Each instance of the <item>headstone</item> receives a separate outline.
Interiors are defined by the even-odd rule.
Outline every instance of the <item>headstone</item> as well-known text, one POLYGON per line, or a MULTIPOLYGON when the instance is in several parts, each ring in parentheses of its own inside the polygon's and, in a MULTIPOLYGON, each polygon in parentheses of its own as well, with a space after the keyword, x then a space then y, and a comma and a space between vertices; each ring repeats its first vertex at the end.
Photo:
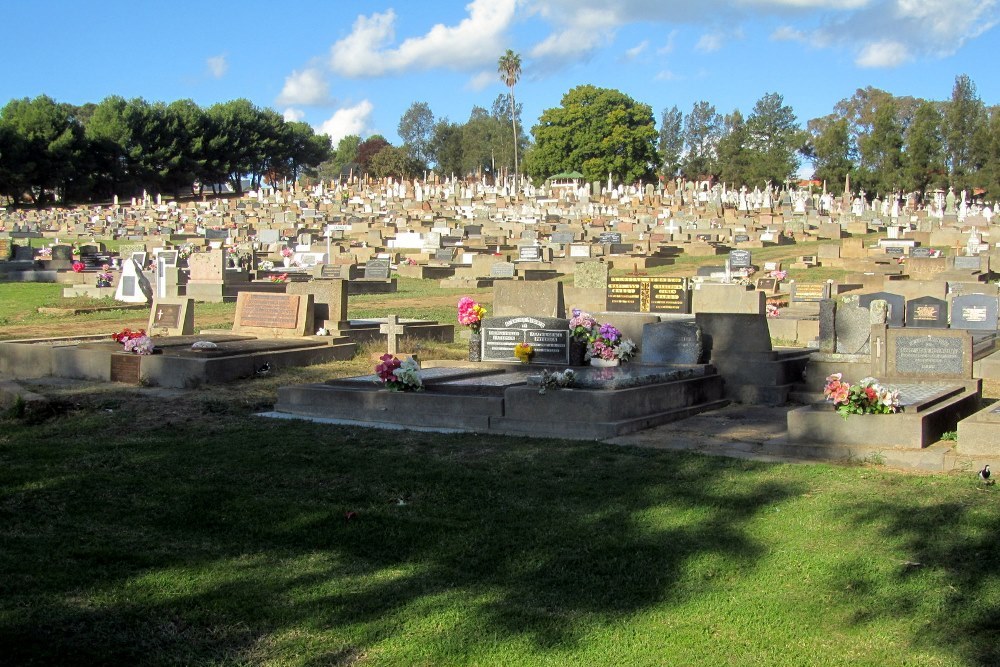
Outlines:
POLYGON ((489 361, 514 362, 518 361, 514 354, 514 348, 519 343, 526 343, 532 346, 534 353, 531 359, 532 364, 569 364, 569 321, 563 318, 535 316, 513 316, 511 317, 489 317, 484 319, 482 325, 483 349, 482 360, 489 361))
POLYGON ((300 337, 313 334, 314 319, 312 295, 282 294, 240 291, 237 296, 237 302, 233 333, 239 335, 245 334, 265 338, 289 338, 300 337))
POLYGON ((381 323, 379 327, 379 333, 387 335, 387 352, 394 356, 398 353, 398 339, 405 334, 404 327, 400 322, 397 315, 390 315, 385 323, 381 323))
POLYGON ((72 247, 67 245, 54 245, 51 250, 51 259, 61 261, 71 261, 73 257, 72 252, 72 247))
POLYGON ((751 267, 752 258, 750 250, 731 250, 729 256, 729 264, 732 269, 738 269, 751 267))
POLYGON ((964 331, 941 330, 930 334, 919 333, 907 327, 900 329, 891 329, 887 331, 887 374, 893 377, 949 378, 967 379, 972 377, 972 336, 964 331))
POLYGON ((323 280, 303 282, 298 281, 287 283, 286 288, 286 294, 311 295, 313 302, 314 323, 318 327, 322 326, 330 330, 343 330, 349 328, 348 311, 348 281, 340 279, 323 280))
POLYGON ((836 353, 845 354, 868 354, 870 350, 869 344, 871 332, 871 316, 869 308, 858 306, 858 297, 846 297, 838 306, 836 312, 836 353))
POLYGON ((946 301, 928 296, 913 299, 906 301, 906 326, 917 328, 946 328, 948 324, 948 307, 946 301))
POLYGON ((390 261, 387 259, 375 258, 366 262, 364 270, 364 279, 378 279, 385 280, 390 278, 390 261))
POLYGON ((501 281, 494 285, 493 313, 498 317, 525 315, 548 317, 561 317, 565 311, 561 281, 501 281))
POLYGON ((152 298, 152 287, 139 266, 132 260, 125 260, 123 265, 122 274, 116 289, 115 300, 127 303, 149 303, 152 298))
POLYGON ((991 331, 996 332, 998 327, 998 297, 980 294, 957 295, 952 301, 951 308, 951 327, 957 329, 991 331))
POLYGON ((622 234, 619 232, 603 232, 598 236, 597 243, 602 244, 618 244, 622 243, 622 234))
POLYGON ((605 290, 608 285, 608 278, 609 272, 608 265, 604 262, 592 261, 577 263, 573 275, 574 287, 580 288, 605 290))
POLYGON ((824 299, 830 298, 830 283, 825 282, 817 283, 811 283, 792 281, 790 291, 790 300, 793 302, 818 302, 824 299))
POLYGON ((690 313, 690 297, 686 277, 673 277, 627 276, 609 278, 607 290, 607 311, 621 312, 690 313))
POLYGON ((979 271, 983 268, 980 256, 966 256, 960 255, 955 257, 954 258, 954 269, 959 270, 979 271))
POLYGON ((575 240, 575 234, 572 232, 554 232, 551 236, 551 241, 562 245, 567 244, 573 243, 575 240))
POLYGON ((537 246, 520 246, 518 249, 518 261, 527 262, 534 262, 541 261, 541 248, 537 246))
POLYGON ((888 327, 900 327, 904 326, 905 309, 905 299, 902 295, 886 292, 876 292, 872 293, 859 295, 859 301, 858 305, 865 308, 870 308, 871 302, 878 300, 886 301, 888 307, 886 323, 888 327))
POLYGON ((701 360, 703 350, 701 329, 694 320, 670 320, 654 323, 648 323, 643 326, 641 347, 643 364, 698 364, 701 360))
POLYGON ((490 265, 490 277, 499 279, 512 278, 515 276, 516 267, 514 263, 510 262, 495 262, 490 265))
POLYGON ((778 282, 776 278, 770 277, 772 278, 759 278, 756 282, 756 288, 769 293, 773 293, 777 291, 778 286, 778 282))
POLYGON ((185 299, 155 299, 150 312, 147 329, 150 335, 171 336, 194 335, 194 299, 189 298, 185 299))

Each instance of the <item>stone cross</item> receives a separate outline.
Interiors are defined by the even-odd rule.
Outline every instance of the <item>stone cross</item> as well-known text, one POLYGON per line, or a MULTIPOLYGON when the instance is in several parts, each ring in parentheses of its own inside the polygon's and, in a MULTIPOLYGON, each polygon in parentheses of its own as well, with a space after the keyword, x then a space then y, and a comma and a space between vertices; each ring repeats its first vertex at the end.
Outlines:
POLYGON ((398 338, 404 334, 404 326, 400 323, 397 315, 389 315, 385 323, 380 324, 379 332, 387 335, 387 352, 392 355, 396 355, 398 351, 398 338))

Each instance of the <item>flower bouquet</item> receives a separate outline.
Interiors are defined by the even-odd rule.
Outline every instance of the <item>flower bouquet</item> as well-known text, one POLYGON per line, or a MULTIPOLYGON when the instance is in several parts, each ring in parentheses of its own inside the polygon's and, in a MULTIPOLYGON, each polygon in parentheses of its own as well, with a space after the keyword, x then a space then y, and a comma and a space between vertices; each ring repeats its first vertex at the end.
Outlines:
POLYGON ((487 312, 485 308, 470 297, 462 297, 458 303, 458 321, 461 325, 470 327, 471 331, 475 334, 480 331, 482 320, 487 312))
POLYGON ((892 414, 900 411, 899 398, 899 391, 895 388, 881 385, 876 378, 867 377, 852 385, 842 381, 842 373, 836 373, 827 377, 823 392, 826 399, 833 402, 837 410, 846 420, 850 414, 892 414))
POLYGON ((564 369, 566 370, 553 372, 548 370, 543 370, 539 384, 539 394, 543 395, 549 390, 556 390, 561 388, 570 387, 574 385, 576 378, 576 373, 571 369, 564 369))
POLYGON ((271 271, 274 267, 274 262, 270 260, 261 260, 258 265, 258 269, 262 271, 271 271))
POLYGON ((76 273, 80 273, 84 271, 86 267, 84 263, 79 261, 74 261, 71 266, 72 270, 76 273))
POLYGON ((571 333, 571 338, 579 342, 588 343, 594 329, 599 326, 595 318, 588 313, 578 309, 573 309, 572 312, 573 317, 570 319, 569 326, 571 333))
POLYGON ((411 357, 401 361, 393 355, 387 353, 380 357, 380 362, 375 368, 375 372, 382 384, 390 391, 420 391, 423 387, 419 372, 419 364, 411 357))
POLYGON ((111 287, 113 280, 113 275, 110 271, 110 265, 104 264, 101 272, 97 274, 96 285, 98 288, 111 287))
POLYGON ((519 342, 514 349, 514 356, 522 363, 528 363, 535 352, 533 348, 529 343, 519 342))
POLYGON ((288 273, 281 273, 283 274, 274 275, 269 277, 269 281, 273 283, 284 283, 288 281, 288 273))
POLYGON ((288 258, 292 257, 294 253, 292 249, 288 247, 283 247, 280 252, 281 252, 282 257, 288 258))
POLYGON ((623 337, 621 331, 612 325, 607 323, 599 325, 592 333, 587 352, 587 358, 593 359, 626 361, 635 355, 636 347, 632 340, 623 337))
POLYGON ((141 355, 149 355, 153 353, 155 347, 151 338, 142 330, 135 331, 125 328, 120 332, 112 334, 112 338, 117 342, 123 345, 125 352, 141 355))

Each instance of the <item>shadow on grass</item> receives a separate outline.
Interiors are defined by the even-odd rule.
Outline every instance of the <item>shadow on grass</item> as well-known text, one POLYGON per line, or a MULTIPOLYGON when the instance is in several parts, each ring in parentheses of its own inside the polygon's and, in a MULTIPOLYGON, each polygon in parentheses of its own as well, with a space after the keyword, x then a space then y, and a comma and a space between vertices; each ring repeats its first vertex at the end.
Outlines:
POLYGON ((920 626, 912 640, 915 646, 951 651, 966 664, 990 667, 1000 664, 1000 576, 1000 548, 993 510, 999 490, 993 487, 980 487, 969 502, 916 499, 909 502, 866 503, 855 508, 851 519, 859 529, 876 531, 908 556, 907 560, 889 565, 896 570, 885 575, 874 573, 871 565, 852 563, 835 575, 842 589, 850 590, 857 610, 852 622, 862 625, 884 618, 915 616, 929 608, 940 622, 920 626), (892 582, 892 586, 875 586, 873 581, 887 579, 892 582), (979 511, 976 500, 990 507, 990 512, 979 511))
POLYGON ((594 625, 660 605, 679 604, 711 585, 686 572, 692 560, 710 558, 733 570, 752 569, 764 550, 746 527, 761 511, 803 491, 794 484, 754 479, 754 464, 575 443, 357 430, 304 423, 252 420, 220 412, 187 424, 176 422, 130 434, 128 415, 81 415, 30 429, 13 426, 0 449, 0 652, 10 664, 30 662, 117 663, 261 662, 296 655, 323 655, 327 664, 347 664, 377 647, 424 662, 451 659, 506 642, 526 642, 536 650, 573 649, 594 625))

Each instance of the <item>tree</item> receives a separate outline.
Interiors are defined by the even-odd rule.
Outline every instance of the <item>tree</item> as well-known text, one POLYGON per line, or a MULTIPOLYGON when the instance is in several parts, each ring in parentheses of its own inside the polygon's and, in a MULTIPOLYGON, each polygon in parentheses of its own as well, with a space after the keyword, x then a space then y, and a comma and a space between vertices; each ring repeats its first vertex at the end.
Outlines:
POLYGON ((431 151, 430 146, 434 129, 434 116, 426 102, 414 102, 403 115, 400 120, 397 131, 411 157, 420 163, 426 164, 431 162, 431 151))
POLYGON ((944 161, 944 144, 941 132, 942 117, 933 103, 925 102, 917 110, 912 124, 907 135, 906 147, 903 170, 903 187, 909 191, 919 191, 922 198, 930 185, 943 185, 946 172, 944 161))
POLYGON ((685 178, 694 179, 712 174, 714 170, 714 162, 717 143, 722 133, 722 118, 716 111, 714 106, 703 100, 695 103, 690 114, 685 117, 684 124, 684 141, 686 152, 681 167, 681 171, 685 178))
POLYGON ((514 100, 514 86, 520 78, 521 72, 521 63, 520 56, 508 48, 504 55, 499 58, 498 63, 498 70, 502 79, 509 89, 511 116, 510 116, 513 127, 513 134, 515 139, 514 146, 514 169, 515 175, 519 173, 518 164, 517 141, 518 134, 515 110, 516 106, 514 100))
POLYGON ((522 104, 515 104, 512 109, 510 96, 503 94, 498 94, 492 105, 490 113, 495 122, 496 130, 491 132, 493 139, 492 146, 493 160, 498 169, 509 171, 513 168, 515 155, 522 155, 528 139, 524 134, 521 120, 522 104), (513 115, 515 122, 512 126, 508 121, 513 115), (513 132, 515 128, 517 133, 516 138, 513 132))
POLYGON ((750 136, 749 129, 739 110, 735 110, 725 118, 725 134, 718 140, 717 147, 716 169, 719 179, 735 186, 746 183, 752 157, 750 149, 750 136))
POLYGON ((470 114, 470 118, 462 128, 461 150, 462 158, 461 174, 465 175, 473 173, 479 174, 486 173, 496 177, 496 158, 498 149, 502 144, 505 124, 489 114, 485 108, 474 106, 470 114))
POLYGON ((359 144, 356 159, 361 170, 366 171, 370 171, 370 164, 372 159, 377 153, 390 144, 385 138, 380 135, 373 135, 359 144))
POLYGON ((329 159, 318 168, 319 177, 328 180, 339 180, 348 176, 352 170, 358 171, 357 155, 361 139, 359 135, 348 135, 341 138, 329 159))
POLYGON ((663 109, 659 134, 658 150, 660 159, 660 171, 663 176, 669 179, 674 178, 680 170, 682 155, 684 147, 683 122, 683 115, 676 105, 668 109, 663 109))
POLYGON ((1000 107, 992 107, 988 112, 988 121, 984 124, 987 128, 988 139, 983 143, 983 162, 980 183, 985 190, 987 195, 995 201, 1000 197, 1000 107))
POLYGON ((432 139, 432 151, 434 156, 435 170, 440 174, 445 175, 457 173, 462 173, 463 153, 463 129, 461 125, 450 122, 446 119, 441 119, 436 123, 432 139))
POLYGON ((582 171, 588 181, 604 179, 609 173, 620 182, 633 182, 653 179, 657 156, 655 145, 657 134, 651 106, 639 103, 619 91, 584 85, 572 89, 563 96, 561 106, 545 110, 532 130, 535 140, 530 162, 526 163, 529 173, 536 178, 544 178, 556 173, 575 170, 582 171))
POLYGON ((956 77, 951 99, 945 115, 947 160, 950 169, 951 185, 957 188, 965 188, 970 185, 969 174, 973 167, 973 140, 984 119, 983 105, 977 94, 975 85, 967 75, 962 74, 956 77))
POLYGON ((792 108, 783 104, 783 97, 777 93, 767 93, 757 101, 747 121, 748 140, 751 154, 746 177, 747 184, 762 185, 769 183, 781 183, 793 177, 798 166, 797 152, 805 142, 792 108))
POLYGON ((812 156, 815 167, 813 178, 824 181, 832 186, 844 182, 846 177, 854 168, 853 155, 848 122, 844 117, 838 119, 833 116, 828 116, 819 133, 814 135, 812 146, 812 156))
POLYGON ((896 117, 897 111, 895 103, 891 98, 882 102, 875 113, 871 132, 859 139, 860 164, 859 177, 860 185, 870 192, 874 191, 883 195, 896 191, 902 187, 902 152, 903 138, 901 129, 896 117))
POLYGON ((423 169, 423 163, 419 162, 405 148, 388 145, 377 152, 371 159, 369 165, 374 177, 381 179, 391 177, 398 179, 413 178, 423 169))

